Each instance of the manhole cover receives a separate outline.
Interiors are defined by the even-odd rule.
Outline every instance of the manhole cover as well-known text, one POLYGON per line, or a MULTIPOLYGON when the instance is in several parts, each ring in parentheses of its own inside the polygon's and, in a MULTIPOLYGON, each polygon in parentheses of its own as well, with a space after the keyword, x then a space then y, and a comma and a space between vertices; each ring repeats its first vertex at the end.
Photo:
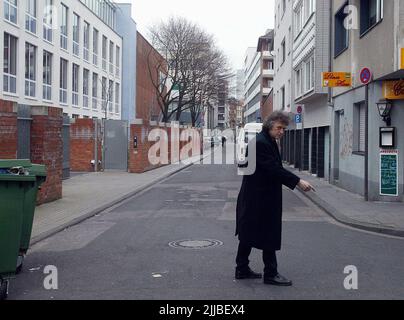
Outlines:
POLYGON ((205 239, 203 240, 182 240, 170 242, 169 245, 170 246, 174 248, 198 249, 204 249, 223 245, 223 242, 216 240, 205 239))

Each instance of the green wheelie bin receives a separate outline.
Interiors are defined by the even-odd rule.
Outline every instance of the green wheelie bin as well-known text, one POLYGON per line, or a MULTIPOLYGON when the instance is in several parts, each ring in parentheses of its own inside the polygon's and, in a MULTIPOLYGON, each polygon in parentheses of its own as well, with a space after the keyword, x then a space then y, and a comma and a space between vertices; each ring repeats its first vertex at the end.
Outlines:
POLYGON ((31 166, 25 167, 28 171, 30 175, 34 175, 36 178, 33 187, 28 190, 25 197, 24 207, 23 212, 23 216, 21 237, 19 254, 17 264, 16 272, 19 273, 21 272, 24 258, 29 248, 31 236, 37 197, 38 191, 41 185, 45 182, 46 178, 46 169, 45 165, 32 164, 31 166))
MULTIPOLYGON (((28 174, 12 160, 0 160, 0 300, 7 298, 9 280, 15 277, 17 261, 20 249, 23 223, 23 217, 24 205, 26 200, 26 196, 30 189, 34 188, 36 183, 36 176, 28 174)), ((28 167, 29 160, 25 163, 28 167)))

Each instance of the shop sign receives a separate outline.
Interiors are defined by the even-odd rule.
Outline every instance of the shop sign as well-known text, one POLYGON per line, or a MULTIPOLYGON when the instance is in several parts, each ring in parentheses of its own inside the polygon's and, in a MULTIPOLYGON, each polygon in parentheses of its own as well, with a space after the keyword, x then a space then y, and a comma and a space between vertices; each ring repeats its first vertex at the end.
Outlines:
POLYGON ((387 81, 383 82, 383 94, 385 99, 398 100, 404 99, 404 80, 400 80, 396 81, 387 81))
POLYGON ((352 85, 352 77, 351 73, 345 72, 323 72, 322 75, 322 86, 325 87, 351 87, 352 85))

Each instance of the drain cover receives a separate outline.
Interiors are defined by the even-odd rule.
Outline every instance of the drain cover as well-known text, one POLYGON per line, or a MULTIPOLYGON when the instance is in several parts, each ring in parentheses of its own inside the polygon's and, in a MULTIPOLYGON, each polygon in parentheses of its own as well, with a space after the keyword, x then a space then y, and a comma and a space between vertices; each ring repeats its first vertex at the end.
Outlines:
POLYGON ((222 242, 218 240, 205 239, 203 240, 182 240, 170 242, 169 245, 170 246, 174 248, 196 249, 204 249, 223 245, 223 242, 222 242))

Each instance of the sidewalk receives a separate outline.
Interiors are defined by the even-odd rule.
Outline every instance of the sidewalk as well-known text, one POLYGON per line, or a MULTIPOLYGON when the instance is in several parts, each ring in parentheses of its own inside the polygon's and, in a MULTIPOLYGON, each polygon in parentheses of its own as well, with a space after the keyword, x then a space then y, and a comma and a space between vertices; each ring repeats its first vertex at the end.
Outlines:
POLYGON ((326 181, 313 176, 305 172, 300 172, 296 169, 292 167, 285 167, 312 184, 317 192, 302 193, 317 205, 324 210, 332 217, 339 222, 356 228, 395 236, 404 237, 404 203, 375 202, 365 202, 362 196, 350 192, 330 184, 326 181))
POLYGON ((121 171, 110 171, 75 175, 67 180, 63 181, 63 198, 59 200, 36 207, 31 240, 31 244, 38 242, 68 227, 78 223, 105 210, 122 201, 131 197, 153 185, 174 174, 187 168, 193 164, 200 161, 202 157, 198 156, 190 159, 191 164, 172 164, 147 172, 140 174, 134 174, 121 171))

